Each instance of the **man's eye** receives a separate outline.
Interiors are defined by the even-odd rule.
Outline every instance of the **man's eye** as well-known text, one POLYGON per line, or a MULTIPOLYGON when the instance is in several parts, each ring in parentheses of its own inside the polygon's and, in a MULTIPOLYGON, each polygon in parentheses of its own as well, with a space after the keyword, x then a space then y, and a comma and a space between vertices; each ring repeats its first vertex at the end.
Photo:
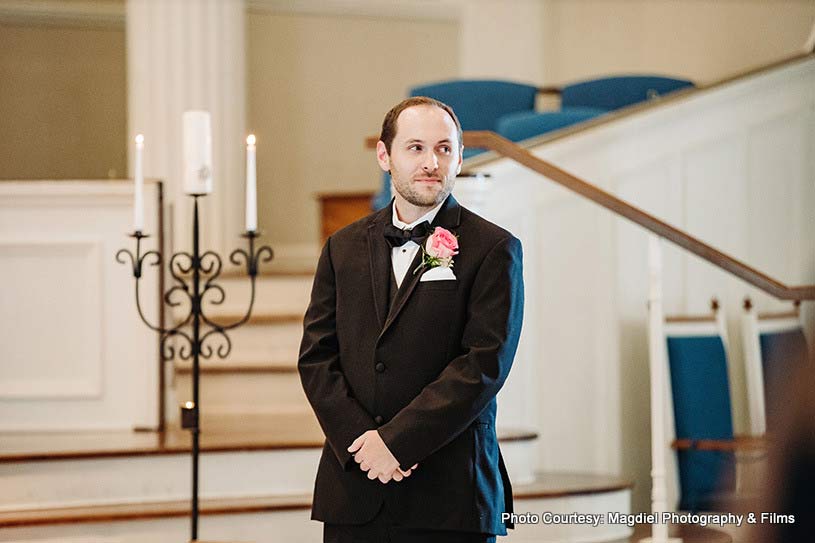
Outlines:
POLYGON ((421 151, 422 149, 421 145, 416 144, 409 146, 409 150, 421 151))
POLYGON ((451 152, 451 148, 448 146, 443 146, 439 149, 442 149, 440 150, 446 154, 448 154, 451 152))

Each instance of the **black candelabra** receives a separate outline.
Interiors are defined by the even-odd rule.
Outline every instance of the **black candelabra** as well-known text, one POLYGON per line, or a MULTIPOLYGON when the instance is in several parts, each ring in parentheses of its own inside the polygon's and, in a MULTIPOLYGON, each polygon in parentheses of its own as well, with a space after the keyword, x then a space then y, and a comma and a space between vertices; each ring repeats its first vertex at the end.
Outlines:
POLYGON ((141 240, 149 237, 138 230, 129 235, 136 240, 136 255, 126 249, 119 250, 116 255, 117 261, 126 265, 125 255, 129 256, 135 282, 136 308, 141 319, 149 328, 159 333, 162 354, 165 360, 173 360, 176 355, 183 360, 192 360, 192 401, 181 407, 181 425, 191 432, 192 478, 191 519, 191 540, 197 540, 198 524, 198 474, 200 437, 199 412, 199 358, 208 359, 215 355, 222 359, 227 357, 231 351, 232 344, 226 332, 243 324, 250 318, 255 298, 255 283, 259 263, 272 261, 274 251, 266 245, 255 251, 255 240, 259 234, 254 231, 248 231, 241 235, 248 240, 248 250, 236 249, 230 254, 230 262, 236 266, 244 266, 251 282, 249 307, 243 317, 232 323, 220 324, 207 317, 203 311, 203 301, 216 305, 222 304, 226 298, 223 288, 215 283, 222 270, 221 257, 213 251, 200 252, 199 233, 198 195, 192 195, 194 199, 193 214, 193 245, 192 254, 185 252, 174 253, 169 261, 168 270, 174 283, 163 295, 163 303, 172 308, 181 306, 185 299, 189 305, 189 310, 184 319, 172 327, 151 324, 142 311, 139 293, 139 284, 145 263, 160 267, 162 260, 161 252, 154 250, 141 253, 141 240), (211 344, 219 336, 220 342, 214 350, 211 344), (182 343, 178 348, 171 342, 171 338, 182 343))

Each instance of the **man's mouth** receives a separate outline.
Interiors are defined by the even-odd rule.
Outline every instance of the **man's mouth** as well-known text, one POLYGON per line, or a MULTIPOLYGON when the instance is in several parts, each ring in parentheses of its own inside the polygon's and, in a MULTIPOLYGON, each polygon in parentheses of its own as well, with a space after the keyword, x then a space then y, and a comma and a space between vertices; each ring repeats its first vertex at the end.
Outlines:
POLYGON ((437 183, 441 181, 439 178, 427 177, 423 177, 425 178, 418 178, 414 179, 418 182, 429 183, 437 183))

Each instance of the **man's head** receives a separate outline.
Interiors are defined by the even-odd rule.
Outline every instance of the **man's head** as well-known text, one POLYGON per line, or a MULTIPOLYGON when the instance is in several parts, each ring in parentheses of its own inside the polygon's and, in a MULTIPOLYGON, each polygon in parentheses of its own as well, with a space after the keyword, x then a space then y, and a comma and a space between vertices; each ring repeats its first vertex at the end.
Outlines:
POLYGON ((463 150, 461 125, 452 109, 442 102, 426 97, 414 97, 402 101, 389 111, 383 122, 380 140, 377 144, 377 158, 382 169, 391 173, 397 200, 401 198, 418 208, 433 208, 442 201, 452 192, 456 175, 460 172, 463 150))

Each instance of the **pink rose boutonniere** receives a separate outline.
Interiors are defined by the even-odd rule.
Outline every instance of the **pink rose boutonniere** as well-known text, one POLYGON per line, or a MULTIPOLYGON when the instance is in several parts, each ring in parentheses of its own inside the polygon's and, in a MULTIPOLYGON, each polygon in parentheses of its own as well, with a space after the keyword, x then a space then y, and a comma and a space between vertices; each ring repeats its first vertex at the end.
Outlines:
POLYGON ((442 227, 436 227, 434 231, 427 239, 425 243, 421 248, 423 253, 422 263, 414 270, 414 274, 424 267, 431 268, 442 266, 441 267, 453 268, 453 256, 457 254, 459 246, 457 236, 442 227))

